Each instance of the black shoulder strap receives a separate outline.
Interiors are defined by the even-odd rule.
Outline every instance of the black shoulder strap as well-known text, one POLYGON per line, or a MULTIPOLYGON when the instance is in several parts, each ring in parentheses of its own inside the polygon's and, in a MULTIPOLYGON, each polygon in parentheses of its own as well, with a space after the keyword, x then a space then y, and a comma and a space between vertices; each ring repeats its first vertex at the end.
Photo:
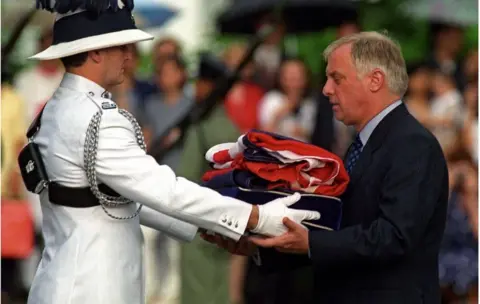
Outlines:
POLYGON ((36 134, 40 128, 41 124, 41 118, 46 105, 46 103, 42 108, 38 115, 35 118, 29 127, 26 134, 27 138, 30 138, 36 134))

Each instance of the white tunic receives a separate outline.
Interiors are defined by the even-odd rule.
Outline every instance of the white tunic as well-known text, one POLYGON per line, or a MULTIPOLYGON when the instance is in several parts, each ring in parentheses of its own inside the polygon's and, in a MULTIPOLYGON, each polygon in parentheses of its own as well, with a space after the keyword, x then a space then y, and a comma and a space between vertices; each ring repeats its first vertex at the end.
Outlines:
MULTIPOLYGON (((97 178, 120 194, 144 205, 140 217, 128 220, 114 220, 107 216, 100 206, 85 208, 74 208, 55 205, 49 202, 47 190, 40 194, 43 217, 43 234, 46 246, 29 295, 28 304, 131 304, 144 303, 143 241, 140 224, 164 231, 172 236, 185 241, 191 241, 197 232, 197 227, 203 227, 237 240, 244 233, 252 206, 235 199, 221 196, 216 192, 177 176, 169 167, 159 165, 137 145, 132 125, 117 109, 102 109, 102 103, 113 101, 100 97, 106 91, 96 84, 82 77, 67 73, 55 94, 48 102, 41 120, 41 128, 34 140, 39 146, 50 179, 68 187, 88 187, 83 160, 83 148, 87 127, 93 115, 99 110, 103 110, 97 158, 97 178)), ((109 208, 110 212, 118 216, 132 215, 138 206, 128 205, 117 208, 109 208)))

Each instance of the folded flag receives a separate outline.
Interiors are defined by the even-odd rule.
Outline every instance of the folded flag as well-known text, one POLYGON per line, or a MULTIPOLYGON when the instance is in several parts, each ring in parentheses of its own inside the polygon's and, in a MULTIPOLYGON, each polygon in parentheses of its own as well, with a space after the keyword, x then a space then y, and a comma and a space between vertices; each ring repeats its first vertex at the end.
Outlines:
POLYGON ((265 180, 270 182, 265 189, 270 190, 279 188, 285 188, 301 192, 338 197, 345 191, 349 181, 349 176, 340 158, 334 154, 321 148, 293 139, 263 131, 253 130, 239 137, 236 143, 224 143, 210 148, 205 155, 207 161, 211 162, 214 169, 205 173, 202 178, 205 183, 216 176, 225 174, 235 169, 248 171, 265 180))
MULTIPOLYGON (((302 198, 290 207, 296 209, 314 210, 320 212, 320 219, 301 222, 308 230, 338 230, 341 224, 342 214, 342 202, 339 196, 345 191, 349 181, 349 177, 340 158, 324 149, 296 140, 267 132, 253 130, 241 136, 236 142, 217 145, 208 150, 205 157, 214 169, 206 172, 203 177, 203 185, 215 190, 223 195, 233 197, 254 204, 260 205, 295 192, 300 192, 302 198)), ((275 272, 284 269, 293 269, 307 265, 311 262, 307 255, 280 254, 275 249, 263 249, 253 256, 255 261, 261 272, 275 272)))

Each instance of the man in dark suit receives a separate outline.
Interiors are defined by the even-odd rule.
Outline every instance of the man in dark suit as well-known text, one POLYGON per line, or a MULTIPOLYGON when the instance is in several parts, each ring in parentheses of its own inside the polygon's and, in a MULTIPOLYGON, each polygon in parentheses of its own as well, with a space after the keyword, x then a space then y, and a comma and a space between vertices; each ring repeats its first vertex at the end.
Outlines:
MULTIPOLYGON (((286 218, 283 222, 290 230, 282 236, 271 238, 250 237, 250 241, 262 247, 272 247, 284 252, 309 255, 315 274, 315 303, 373 303, 377 304, 414 303, 440 303, 440 292, 438 280, 438 253, 445 225, 448 194, 448 172, 442 151, 434 136, 409 114, 401 99, 407 88, 408 78, 404 61, 399 47, 386 36, 373 32, 364 32, 339 39, 327 48, 324 54, 327 60, 327 81, 323 91, 332 104, 335 117, 347 125, 353 125, 358 133, 346 156, 345 165, 351 176, 351 182, 343 197, 344 206, 342 228, 337 231, 310 231, 286 218)), ((238 253, 247 253, 238 248, 229 248, 238 253)))

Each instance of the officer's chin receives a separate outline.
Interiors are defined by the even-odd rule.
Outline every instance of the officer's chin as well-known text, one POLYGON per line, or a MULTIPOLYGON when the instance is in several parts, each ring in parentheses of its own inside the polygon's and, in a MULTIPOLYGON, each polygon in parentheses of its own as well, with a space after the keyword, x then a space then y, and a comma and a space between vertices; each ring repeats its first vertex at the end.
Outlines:
POLYGON ((125 80, 125 74, 123 72, 119 75, 118 79, 117 84, 118 85, 122 84, 125 80))

